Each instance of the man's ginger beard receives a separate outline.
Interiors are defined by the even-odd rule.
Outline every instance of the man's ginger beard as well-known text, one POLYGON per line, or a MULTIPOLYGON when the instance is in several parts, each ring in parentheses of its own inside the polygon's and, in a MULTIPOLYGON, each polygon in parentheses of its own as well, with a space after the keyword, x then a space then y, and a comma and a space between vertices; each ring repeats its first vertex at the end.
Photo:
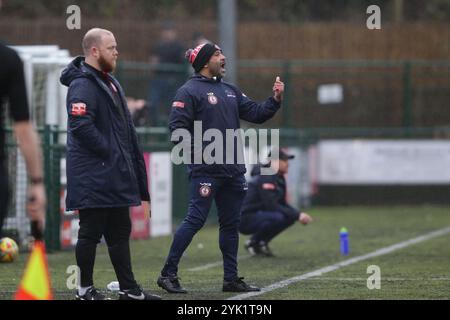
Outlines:
POLYGON ((102 56, 100 56, 98 60, 98 63, 100 67, 103 72, 109 73, 114 71, 114 65, 110 63, 102 56))

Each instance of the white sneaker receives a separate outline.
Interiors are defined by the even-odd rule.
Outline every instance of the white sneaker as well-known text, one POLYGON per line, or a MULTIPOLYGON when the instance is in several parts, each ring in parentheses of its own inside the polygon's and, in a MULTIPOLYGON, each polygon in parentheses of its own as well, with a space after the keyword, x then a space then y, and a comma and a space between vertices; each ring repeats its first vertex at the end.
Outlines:
POLYGON ((111 291, 112 292, 118 292, 120 289, 119 282, 117 281, 114 281, 110 282, 107 286, 107 290, 111 291))

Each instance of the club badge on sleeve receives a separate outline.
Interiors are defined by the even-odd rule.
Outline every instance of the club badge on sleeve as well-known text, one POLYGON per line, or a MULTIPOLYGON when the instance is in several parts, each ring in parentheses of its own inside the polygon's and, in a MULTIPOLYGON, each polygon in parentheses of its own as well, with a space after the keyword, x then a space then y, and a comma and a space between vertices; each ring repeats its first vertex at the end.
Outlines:
POLYGON ((174 101, 172 105, 172 107, 179 108, 183 108, 185 107, 185 103, 181 101, 174 101))
POLYGON ((271 183, 263 183, 262 185, 262 189, 267 190, 275 190, 276 188, 275 184, 271 183))
POLYGON ((83 116, 85 115, 87 111, 86 105, 87 104, 79 102, 81 103, 72 103, 71 108, 71 115, 74 116, 83 116))

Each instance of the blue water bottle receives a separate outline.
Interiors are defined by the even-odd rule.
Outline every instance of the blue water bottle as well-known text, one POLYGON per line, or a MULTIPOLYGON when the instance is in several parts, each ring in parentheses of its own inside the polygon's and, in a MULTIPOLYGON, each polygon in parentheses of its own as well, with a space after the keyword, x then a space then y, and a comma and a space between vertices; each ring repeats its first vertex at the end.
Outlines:
POLYGON ((340 229, 340 250, 342 255, 348 255, 349 251, 349 240, 347 228, 343 227, 340 229))

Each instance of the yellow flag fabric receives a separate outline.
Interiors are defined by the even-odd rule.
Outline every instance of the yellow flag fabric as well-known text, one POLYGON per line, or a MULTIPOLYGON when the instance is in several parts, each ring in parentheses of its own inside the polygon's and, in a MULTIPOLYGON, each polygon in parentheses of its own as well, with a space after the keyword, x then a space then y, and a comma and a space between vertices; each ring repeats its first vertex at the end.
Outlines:
POLYGON ((53 298, 51 288, 49 272, 46 257, 45 246, 42 241, 36 241, 25 268, 25 271, 18 289, 15 296, 15 300, 52 300, 53 298))

